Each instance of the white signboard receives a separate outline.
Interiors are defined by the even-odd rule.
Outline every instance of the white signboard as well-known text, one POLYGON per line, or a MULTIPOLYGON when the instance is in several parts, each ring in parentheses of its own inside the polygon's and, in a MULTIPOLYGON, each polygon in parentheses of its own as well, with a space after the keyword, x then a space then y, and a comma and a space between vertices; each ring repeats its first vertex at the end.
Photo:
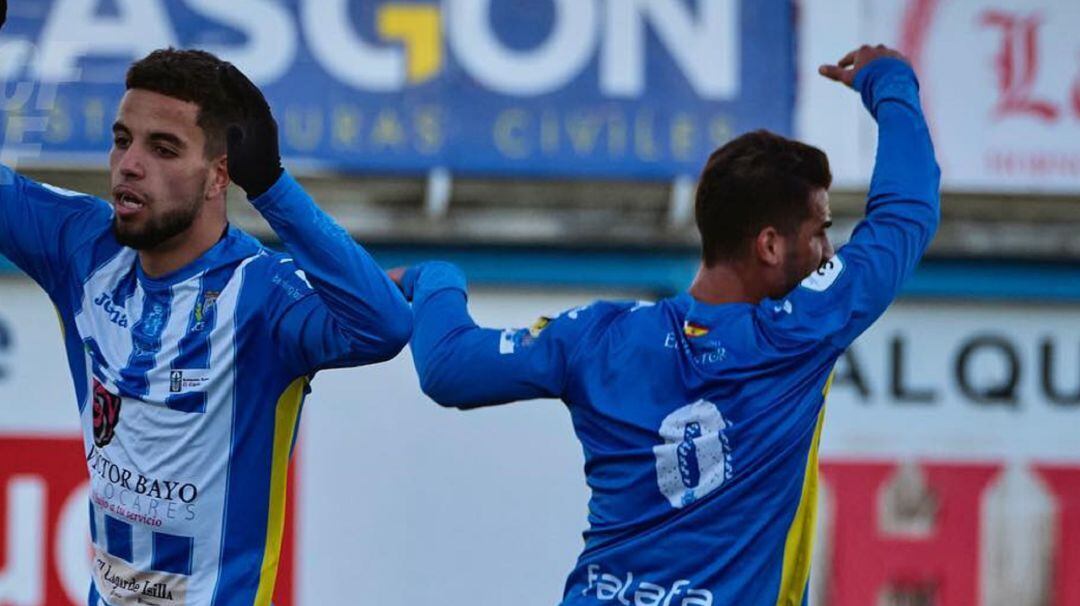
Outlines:
POLYGON ((1067 0, 805 0, 800 33, 800 84, 797 118, 799 135, 824 148, 832 156, 838 185, 864 186, 872 168, 876 130, 868 118, 854 119, 858 106, 849 93, 814 76, 817 64, 834 61, 861 43, 885 43, 906 53, 919 74, 924 110, 932 130, 946 190, 999 193, 1080 193, 1080 2, 1067 0))
MULTIPOLYGON (((812 588, 819 604, 842 606, 871 603, 857 593, 868 583, 887 583, 884 570, 942 556, 929 566, 964 603, 998 606, 1072 604, 1080 585, 1060 568, 1080 559, 1080 534, 1060 517, 1080 508, 1080 385, 1080 313, 1068 306, 909 302, 896 305, 840 360, 829 401, 822 448, 822 512, 812 588), (875 549, 882 554, 845 561, 842 554, 875 549), (882 564, 892 552, 909 559, 882 564)), ((304 410, 295 463, 295 502, 289 513, 295 541, 279 576, 279 606, 328 604, 540 606, 559 602, 565 577, 580 550, 588 497, 582 474, 582 455, 564 406, 550 399, 468 412, 441 409, 421 394, 408 353, 384 365, 319 374, 304 410)), ((0 542, 0 603, 66 605, 80 603, 89 578, 86 555, 85 474, 74 404, 55 318, 45 297, 26 280, 2 279, 0 289, 0 498, 6 501, 6 542, 0 542)), ((492 326, 519 326, 610 293, 551 294, 479 290, 470 299, 477 321, 492 326)))

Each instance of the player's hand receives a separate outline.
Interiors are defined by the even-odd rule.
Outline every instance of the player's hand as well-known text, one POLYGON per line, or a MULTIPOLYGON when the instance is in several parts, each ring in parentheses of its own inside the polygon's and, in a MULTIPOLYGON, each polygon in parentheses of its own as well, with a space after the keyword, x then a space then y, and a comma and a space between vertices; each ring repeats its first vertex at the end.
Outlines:
POLYGON ((391 281, 400 288, 402 287, 402 282, 404 275, 408 268, 409 267, 404 266, 393 268, 386 272, 391 281))
POLYGON ((229 125, 227 133, 227 165, 231 180, 244 190, 250 200, 264 193, 273 186, 283 172, 280 158, 277 125, 265 97, 255 84, 233 65, 228 64, 222 71, 219 77, 222 87, 240 106, 243 116, 242 123, 229 125))
POLYGON ((876 59, 888 57, 909 61, 899 52, 880 44, 876 46, 863 45, 859 48, 848 53, 834 65, 823 65, 819 67, 819 73, 823 76, 851 87, 858 72, 865 66, 876 59))
POLYGON ((390 279, 402 292, 406 297, 407 301, 411 299, 404 283, 404 277, 409 268, 406 265, 401 267, 397 267, 386 271, 387 275, 390 279))

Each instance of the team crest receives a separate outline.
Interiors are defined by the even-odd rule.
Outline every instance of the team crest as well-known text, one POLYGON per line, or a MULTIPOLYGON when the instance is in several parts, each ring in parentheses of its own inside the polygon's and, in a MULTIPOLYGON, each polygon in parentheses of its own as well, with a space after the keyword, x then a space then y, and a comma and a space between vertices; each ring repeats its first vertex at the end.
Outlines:
POLYGON ((94 440, 97 447, 104 447, 112 441, 119 418, 123 398, 110 392, 95 378, 94 382, 93 405, 93 422, 94 440))
POLYGON ((194 314, 198 329, 201 330, 204 325, 205 317, 209 310, 215 303, 220 295, 220 293, 215 291, 207 291, 202 300, 196 303, 194 314))
POLYGON ((154 304, 149 312, 140 322, 139 328, 144 336, 148 338, 155 339, 161 335, 166 319, 166 310, 164 306, 160 304, 154 304))

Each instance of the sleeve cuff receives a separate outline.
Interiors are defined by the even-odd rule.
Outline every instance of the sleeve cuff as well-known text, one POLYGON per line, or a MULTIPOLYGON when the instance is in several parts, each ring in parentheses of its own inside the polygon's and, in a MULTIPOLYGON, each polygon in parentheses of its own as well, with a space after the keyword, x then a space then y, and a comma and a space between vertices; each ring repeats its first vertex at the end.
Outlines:
POLYGON ((276 182, 267 191, 260 195, 248 200, 258 211, 274 205, 279 201, 288 197, 292 192, 301 187, 299 184, 287 171, 283 170, 276 182))
POLYGON ((459 291, 467 295, 467 283, 463 272, 456 266, 450 263, 437 261, 429 262, 414 266, 407 270, 402 280, 403 290, 406 297, 415 303, 440 291, 450 289, 459 291))
POLYGON ((894 100, 914 104, 917 108, 919 86, 917 78, 911 66, 905 61, 891 57, 883 57, 870 62, 858 72, 852 86, 860 92, 865 107, 876 117, 878 105, 887 100, 894 100))

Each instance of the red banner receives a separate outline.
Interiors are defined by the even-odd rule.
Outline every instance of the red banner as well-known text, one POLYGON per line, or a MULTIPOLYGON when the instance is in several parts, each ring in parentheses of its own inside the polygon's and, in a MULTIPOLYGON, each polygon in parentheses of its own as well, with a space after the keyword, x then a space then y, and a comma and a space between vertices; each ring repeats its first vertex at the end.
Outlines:
MULTIPOLYGON (((89 572, 90 552, 86 530, 88 503, 86 495, 87 469, 83 456, 83 444, 80 438, 0 437, 0 523, 0 605, 80 606, 86 603, 90 579, 89 572)), ((296 602, 294 592, 294 477, 290 467, 285 533, 274 601, 275 606, 292 606, 296 602)))
MULTIPOLYGON (((969 606, 982 603, 979 561, 986 548, 982 534, 984 500, 1003 467, 995 464, 921 463, 918 468, 929 504, 928 523, 914 531, 889 528, 882 511, 888 486, 896 479, 900 465, 831 460, 822 464, 823 481, 830 495, 831 532, 821 538, 829 544, 827 602, 832 606, 862 606, 875 603, 887 592, 917 594, 940 606, 969 606)), ((0 542, 0 604, 32 604, 46 606, 73 606, 84 603, 88 585, 89 550, 86 541, 86 468, 82 458, 82 442, 79 438, 0 437, 0 542)), ((1080 605, 1080 576, 1070 573, 1080 568, 1080 466, 1035 465, 1031 470, 1045 485, 1055 506, 1050 603, 1054 606, 1080 605)), ((303 600, 295 594, 295 508, 296 477, 290 472, 285 539, 274 602, 278 606, 292 606, 303 600)))

